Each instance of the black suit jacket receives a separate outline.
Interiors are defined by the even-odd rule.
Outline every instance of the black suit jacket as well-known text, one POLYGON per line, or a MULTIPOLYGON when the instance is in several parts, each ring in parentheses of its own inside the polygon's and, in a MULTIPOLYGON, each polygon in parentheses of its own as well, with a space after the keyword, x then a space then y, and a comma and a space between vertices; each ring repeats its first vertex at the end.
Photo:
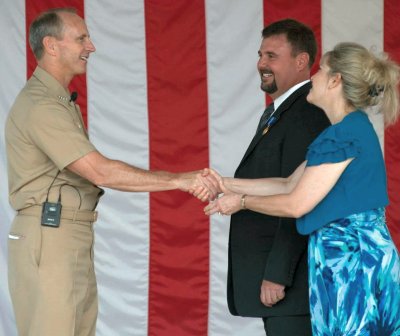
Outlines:
MULTIPOLYGON (((230 312, 234 315, 258 317, 296 315, 309 314, 308 293, 307 258, 307 248, 308 236, 300 236, 297 232, 294 219, 273 217, 247 210, 243 210, 231 216, 229 244, 228 293, 228 303, 230 312), (271 308, 264 306, 260 300, 260 290, 263 279, 282 284, 286 286, 286 297, 271 308)), ((320 132, 330 124, 323 111, 305 100, 312 84, 307 83, 290 95, 279 107, 274 113, 280 115, 278 120, 265 135, 260 132, 255 135, 236 171, 235 178, 288 177, 305 159, 307 147, 320 132)))

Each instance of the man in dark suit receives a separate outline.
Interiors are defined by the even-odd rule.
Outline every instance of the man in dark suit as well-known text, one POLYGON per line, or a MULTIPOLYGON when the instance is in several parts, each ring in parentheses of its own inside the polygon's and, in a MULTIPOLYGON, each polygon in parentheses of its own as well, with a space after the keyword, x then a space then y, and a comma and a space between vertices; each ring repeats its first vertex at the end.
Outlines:
MULTIPOLYGON (((228 303, 230 311, 233 315, 263 318, 265 330, 268 336, 278 336, 311 335, 308 295, 307 264, 307 236, 302 236, 297 233, 294 219, 273 217, 247 210, 242 210, 232 216, 230 230, 228 284, 228 303)), ((272 98, 274 107, 267 108, 267 116, 263 115, 256 133, 235 173, 236 178, 288 177, 304 160, 307 147, 313 140, 330 123, 323 111, 307 102, 306 97, 310 88, 310 69, 315 59, 317 46, 314 35, 310 28, 295 20, 285 19, 271 24, 263 29, 257 67, 261 77, 261 89, 272 98)))

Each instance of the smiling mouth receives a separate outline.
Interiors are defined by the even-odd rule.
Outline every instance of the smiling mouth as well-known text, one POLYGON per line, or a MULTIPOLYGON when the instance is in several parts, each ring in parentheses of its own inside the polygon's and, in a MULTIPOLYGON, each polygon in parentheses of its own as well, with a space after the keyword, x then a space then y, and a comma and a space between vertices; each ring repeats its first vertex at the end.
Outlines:
POLYGON ((261 78, 263 79, 261 80, 266 80, 272 77, 274 75, 271 73, 262 73, 261 78))
POLYGON ((80 59, 86 62, 88 61, 88 57, 86 56, 81 56, 80 59))

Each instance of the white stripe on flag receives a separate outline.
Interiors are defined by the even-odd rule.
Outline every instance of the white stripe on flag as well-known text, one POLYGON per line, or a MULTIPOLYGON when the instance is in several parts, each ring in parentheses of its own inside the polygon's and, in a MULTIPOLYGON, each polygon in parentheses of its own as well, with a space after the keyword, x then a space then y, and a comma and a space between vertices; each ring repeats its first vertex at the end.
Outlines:
POLYGON ((379 50, 383 49, 383 0, 359 0, 355 1, 337 0, 336 1, 322 0, 322 44, 323 52, 332 49, 336 43, 344 41, 351 41, 360 43, 367 47, 375 46, 379 50))
POLYGON ((0 143, 0 250, 0 335, 5 335, 9 336, 16 335, 16 331, 14 317, 11 310, 11 304, 8 292, 7 267, 7 243, 9 227, 14 216, 14 212, 9 205, 8 200, 8 187, 6 158, 4 136, 4 127, 8 112, 16 96, 26 82, 26 52, 25 13, 23 0, 17 0, 13 1, 2 1, 0 5, 0 48, 1 52, 0 73, 0 143))
MULTIPOLYGON (((206 11, 208 82, 210 150, 210 165, 225 176, 232 176, 253 136, 259 118, 265 105, 265 97, 260 88, 260 81, 256 66, 258 58, 257 52, 261 41, 261 32, 263 25, 263 1, 240 2, 225 1, 206 1, 206 11)), ((263 335, 263 325, 261 319, 244 319, 231 316, 227 308, 226 291, 226 282, 228 259, 228 249, 229 217, 211 216, 210 237, 210 293, 209 316, 209 335, 263 335)))
MULTIPOLYGON (((371 48, 379 52, 383 50, 383 1, 370 0, 362 1, 361 0, 355 1, 338 0, 334 1, 322 0, 322 44, 323 52, 330 50, 339 42, 350 41, 360 43, 366 47, 371 48)), ((377 113, 377 110, 372 108, 367 111, 377 133, 382 147, 383 147, 383 136, 384 132, 382 115, 377 113)))
MULTIPOLYGON (((88 95, 88 122, 90 138, 101 153, 110 158, 121 160, 142 168, 148 169, 148 140, 147 97, 144 15, 143 2, 127 1, 115 3, 111 0, 106 0, 101 3, 93 0, 85 0, 85 17, 97 51, 91 55, 87 77, 88 95)), ((147 193, 125 193, 106 189, 106 194, 101 200, 99 207, 100 216, 96 226, 96 268, 99 290, 99 318, 97 332, 98 336, 123 335, 143 335, 147 334, 148 296, 149 206, 147 193)))

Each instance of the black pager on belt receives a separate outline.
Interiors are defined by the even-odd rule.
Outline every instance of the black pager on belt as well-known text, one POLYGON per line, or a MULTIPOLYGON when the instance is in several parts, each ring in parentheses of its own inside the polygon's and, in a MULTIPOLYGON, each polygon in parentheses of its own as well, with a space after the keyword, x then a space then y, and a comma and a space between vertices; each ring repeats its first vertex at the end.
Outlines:
POLYGON ((46 226, 57 228, 60 226, 61 214, 61 194, 59 189, 59 195, 58 202, 56 203, 48 202, 49 197, 49 193, 52 186, 60 172, 59 170, 56 175, 52 181, 49 187, 47 192, 47 196, 45 202, 43 202, 42 206, 41 225, 46 226))
POLYGON ((46 202, 44 202, 42 206, 42 211, 41 224, 45 226, 54 227, 59 227, 60 223, 61 215, 61 209, 62 207, 60 202, 56 203, 46 202))

